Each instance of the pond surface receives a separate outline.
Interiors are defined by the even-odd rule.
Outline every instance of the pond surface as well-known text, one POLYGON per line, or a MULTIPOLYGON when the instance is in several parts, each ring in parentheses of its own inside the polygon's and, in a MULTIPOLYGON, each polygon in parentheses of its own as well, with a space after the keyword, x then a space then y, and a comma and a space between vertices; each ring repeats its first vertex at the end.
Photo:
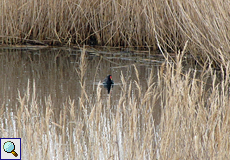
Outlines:
MULTIPOLYGON (((78 69, 80 61, 81 52, 77 49, 61 48, 38 49, 30 48, 16 49, 4 49, 0 50, 0 86, 1 90, 0 101, 6 105, 10 109, 14 110, 14 106, 18 103, 18 92, 22 95, 26 93, 28 85, 29 85, 32 91, 33 84, 35 84, 37 99, 40 99, 41 104, 45 101, 45 97, 51 96, 53 102, 57 109, 62 108, 63 103, 69 98, 78 100, 80 95, 80 89, 79 76, 76 70, 78 69)), ((118 98, 120 98, 121 84, 120 75, 123 74, 126 80, 137 80, 133 66, 135 64, 139 72, 139 76, 143 90, 147 90, 147 79, 152 68, 157 79, 157 70, 163 61, 163 57, 154 57, 154 61, 147 60, 149 57, 148 52, 128 51, 97 51, 96 53, 92 51, 86 51, 86 57, 87 69, 84 78, 86 87, 86 91, 89 96, 94 96, 98 84, 103 81, 107 75, 111 74, 115 84, 110 94, 112 102, 115 105, 118 98)), ((108 97, 106 89, 103 88, 102 93, 104 98, 108 97)))
MULTIPOLYGON (((12 49, 4 48, 0 49, 0 101, 2 105, 1 118, 0 116, 2 132, 0 130, 0 137, 23 137, 24 142, 27 140, 29 144, 25 145, 24 150, 28 147, 34 148, 25 137, 31 136, 39 137, 37 135, 41 134, 39 140, 30 142, 43 148, 38 150, 37 154, 40 158, 44 158, 42 154, 47 145, 42 143, 45 139, 50 138, 49 146, 56 145, 51 151, 56 153, 49 156, 61 159, 64 157, 72 157, 71 153, 79 155, 72 151, 69 156, 65 155, 65 150, 71 151, 71 147, 78 148, 77 143, 82 142, 85 147, 85 152, 89 152, 86 158, 94 149, 90 140, 93 136, 97 136, 98 128, 90 127, 90 123, 85 123, 91 118, 83 118, 83 121, 78 118, 75 119, 71 118, 71 111, 67 115, 65 110, 71 110, 71 108, 64 108, 68 100, 75 101, 75 114, 80 114, 84 112, 78 111, 80 104, 80 99, 83 94, 80 83, 80 75, 78 74, 81 54, 81 50, 72 48, 32 48, 16 48, 12 49), (77 141, 79 125, 86 125, 79 131, 83 133, 84 142, 81 138, 77 141), (23 97, 28 97, 31 96, 32 100, 21 108, 23 97), (53 118, 50 122, 46 119, 52 119, 47 115, 51 105, 53 118), (31 133, 31 128, 35 128, 39 130, 41 126, 41 132, 31 133), (44 130, 44 118, 49 127, 44 130), (61 144, 65 144, 67 148, 60 149, 61 144), (7 127, 10 122, 14 128, 7 127), (47 105, 50 98, 52 100, 50 105, 47 105), (26 112, 24 117, 20 111, 26 112), (58 125, 62 130, 55 129, 58 125), (21 131, 20 126, 26 127, 21 131), (62 137, 57 138, 55 133, 62 137), (85 134, 90 134, 86 139, 85 134), (26 115, 29 119, 23 119, 26 115), (35 106, 36 109, 28 107, 35 106), (62 156, 61 154, 58 150, 62 150, 62 156), (69 125, 73 123, 74 121, 74 125, 69 125)), ((117 112, 117 107, 121 100, 121 94, 123 87, 121 80, 121 75, 123 75, 126 81, 133 84, 129 86, 134 86, 137 79, 134 65, 136 66, 139 76, 141 90, 144 94, 148 88, 147 81, 152 69, 153 75, 153 83, 157 83, 159 69, 164 61, 164 57, 151 53, 150 55, 148 51, 122 50, 110 50, 106 48, 86 48, 85 61, 87 65, 83 80, 85 83, 85 91, 92 106, 86 106, 88 111, 87 116, 91 117, 90 112, 93 113, 93 109, 98 103, 95 98, 98 86, 102 88, 101 98, 104 103, 109 103, 111 107, 108 112, 105 110, 100 113, 101 120, 98 124, 102 127, 103 132, 98 132, 104 135, 111 134, 109 129, 113 124, 115 120, 114 116, 121 113, 117 112), (108 74, 111 74, 115 84, 109 95, 106 89, 100 84, 108 74)), ((149 110, 153 114, 155 126, 159 124, 161 103, 156 101, 153 108, 145 111, 140 108, 136 113, 144 113, 148 115, 149 110)), ((145 134, 146 123, 144 115, 137 115, 139 129, 138 134, 140 135, 145 134)), ((106 145, 110 147, 117 143, 109 139, 112 137, 107 137, 106 145), (107 144, 111 142, 112 145, 107 144)), ((130 129, 124 127, 123 130, 118 127, 117 134, 121 137, 125 135, 122 131, 130 129)), ((33 152, 23 152, 22 154, 29 159, 33 152)), ((130 89, 132 94, 138 93, 136 86, 130 89)), ((128 125, 125 121, 120 118, 122 126, 128 125)), ((132 110, 128 110, 126 117, 128 118, 132 110)), ((137 103, 133 97, 133 104, 137 103)), ((99 139, 92 139, 97 141, 99 139)))

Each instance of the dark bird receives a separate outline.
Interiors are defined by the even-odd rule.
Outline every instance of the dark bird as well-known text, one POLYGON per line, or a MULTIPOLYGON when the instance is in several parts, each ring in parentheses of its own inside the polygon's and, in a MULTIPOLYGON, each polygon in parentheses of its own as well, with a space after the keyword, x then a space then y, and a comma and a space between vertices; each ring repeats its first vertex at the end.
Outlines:
POLYGON ((113 88, 114 83, 112 79, 112 77, 113 76, 109 75, 104 79, 103 85, 106 89, 107 87, 108 93, 109 95, 111 88, 112 86, 113 88))

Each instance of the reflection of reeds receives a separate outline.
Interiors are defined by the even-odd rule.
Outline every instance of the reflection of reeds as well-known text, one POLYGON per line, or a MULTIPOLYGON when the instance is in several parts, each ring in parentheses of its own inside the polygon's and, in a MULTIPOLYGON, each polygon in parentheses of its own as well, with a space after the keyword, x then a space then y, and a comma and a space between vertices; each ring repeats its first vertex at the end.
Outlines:
POLYGON ((1 24, 0 33, 0 42, 8 44, 19 43, 30 43, 35 44, 39 42, 51 44, 56 42, 71 44, 92 44, 116 46, 152 46, 156 48, 156 42, 159 41, 160 45, 166 50, 176 53, 181 50, 187 40, 189 40, 187 51, 193 54, 194 58, 204 63, 207 59, 214 61, 213 65, 218 64, 223 64, 227 66, 226 59, 229 59, 229 38, 230 34, 229 15, 229 5, 228 1, 216 0, 214 1, 202 2, 195 0, 185 1, 185 0, 147 1, 135 1, 135 2, 123 0, 115 1, 106 1, 108 0, 94 1, 90 0, 84 1, 76 1, 70 0, 66 1, 58 0, 36 0, 32 1, 28 0, 21 1, 9 0, 0 2, 0 20, 1 24))
POLYGON ((0 121, 2 125, 0 127, 0 137, 22 137, 22 156, 26 159, 34 159, 34 157, 41 159, 53 159, 54 157, 58 159, 172 159, 209 159, 214 157, 216 159, 224 159, 229 156, 229 108, 228 83, 229 78, 223 78, 222 83, 216 84, 216 75, 211 68, 203 74, 199 82, 195 79, 195 75, 191 76, 190 72, 182 74, 176 73, 181 71, 181 60, 179 55, 176 64, 172 65, 164 64, 159 71, 159 77, 157 82, 153 82, 154 75, 152 71, 147 80, 148 89, 146 91, 142 88, 138 69, 134 66, 137 81, 128 79, 127 81, 121 73, 121 92, 116 106, 110 106, 109 101, 101 96, 101 86, 97 85, 96 96, 92 97, 86 92, 84 82, 84 74, 85 64, 83 56, 77 71, 80 77, 81 88, 79 88, 84 94, 78 99, 79 103, 75 103, 75 100, 68 99, 62 103, 63 107, 58 115, 54 115, 56 108, 53 104, 53 100, 51 96, 47 96, 43 106, 39 106, 39 100, 36 95, 36 89, 35 82, 31 88, 28 81, 28 90, 24 93, 19 92, 18 99, 19 102, 15 113, 10 111, 5 105, 3 108, 5 110, 0 112, 0 121), (207 77, 211 77, 213 81, 213 85, 207 85, 201 81, 206 82, 207 77), (160 118, 160 123, 155 123, 157 117, 160 118), (91 97, 86 100, 85 97, 91 97), (135 81, 135 85, 131 84, 135 81))

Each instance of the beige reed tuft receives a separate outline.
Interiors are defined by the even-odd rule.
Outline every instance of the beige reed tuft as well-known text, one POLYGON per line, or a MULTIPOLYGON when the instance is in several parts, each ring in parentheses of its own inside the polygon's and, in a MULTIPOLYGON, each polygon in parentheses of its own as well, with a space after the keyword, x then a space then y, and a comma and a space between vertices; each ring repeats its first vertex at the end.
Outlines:
POLYGON ((5 44, 30 43, 35 44, 39 43, 44 44, 66 44, 70 45, 75 44, 79 45, 88 44, 93 44, 109 46, 147 46, 155 49, 159 48, 158 44, 166 51, 177 54, 183 47, 187 41, 189 41, 186 53, 190 53, 199 63, 202 67, 208 60, 215 67, 221 68, 222 64, 226 70, 229 59, 230 47, 230 19, 229 12, 230 8, 229 1, 217 0, 202 1, 194 0, 167 0, 163 1, 159 0, 146 0, 140 1, 120 0, 116 1, 104 0, 99 1, 87 0, 83 1, 79 0, 23 0, 19 1, 11 0, 4 0, 0 2, 0 21, 1 25, 0 32, 0 43, 5 44))

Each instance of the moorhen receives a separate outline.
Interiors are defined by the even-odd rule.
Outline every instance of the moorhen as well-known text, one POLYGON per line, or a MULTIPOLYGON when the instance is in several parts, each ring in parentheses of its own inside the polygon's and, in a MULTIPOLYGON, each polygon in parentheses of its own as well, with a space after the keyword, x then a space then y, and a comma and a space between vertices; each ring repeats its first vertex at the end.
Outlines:
POLYGON ((111 87, 113 87, 114 83, 112 79, 112 77, 113 76, 109 75, 104 79, 103 85, 106 89, 107 87, 108 93, 109 95, 110 92, 111 87))

